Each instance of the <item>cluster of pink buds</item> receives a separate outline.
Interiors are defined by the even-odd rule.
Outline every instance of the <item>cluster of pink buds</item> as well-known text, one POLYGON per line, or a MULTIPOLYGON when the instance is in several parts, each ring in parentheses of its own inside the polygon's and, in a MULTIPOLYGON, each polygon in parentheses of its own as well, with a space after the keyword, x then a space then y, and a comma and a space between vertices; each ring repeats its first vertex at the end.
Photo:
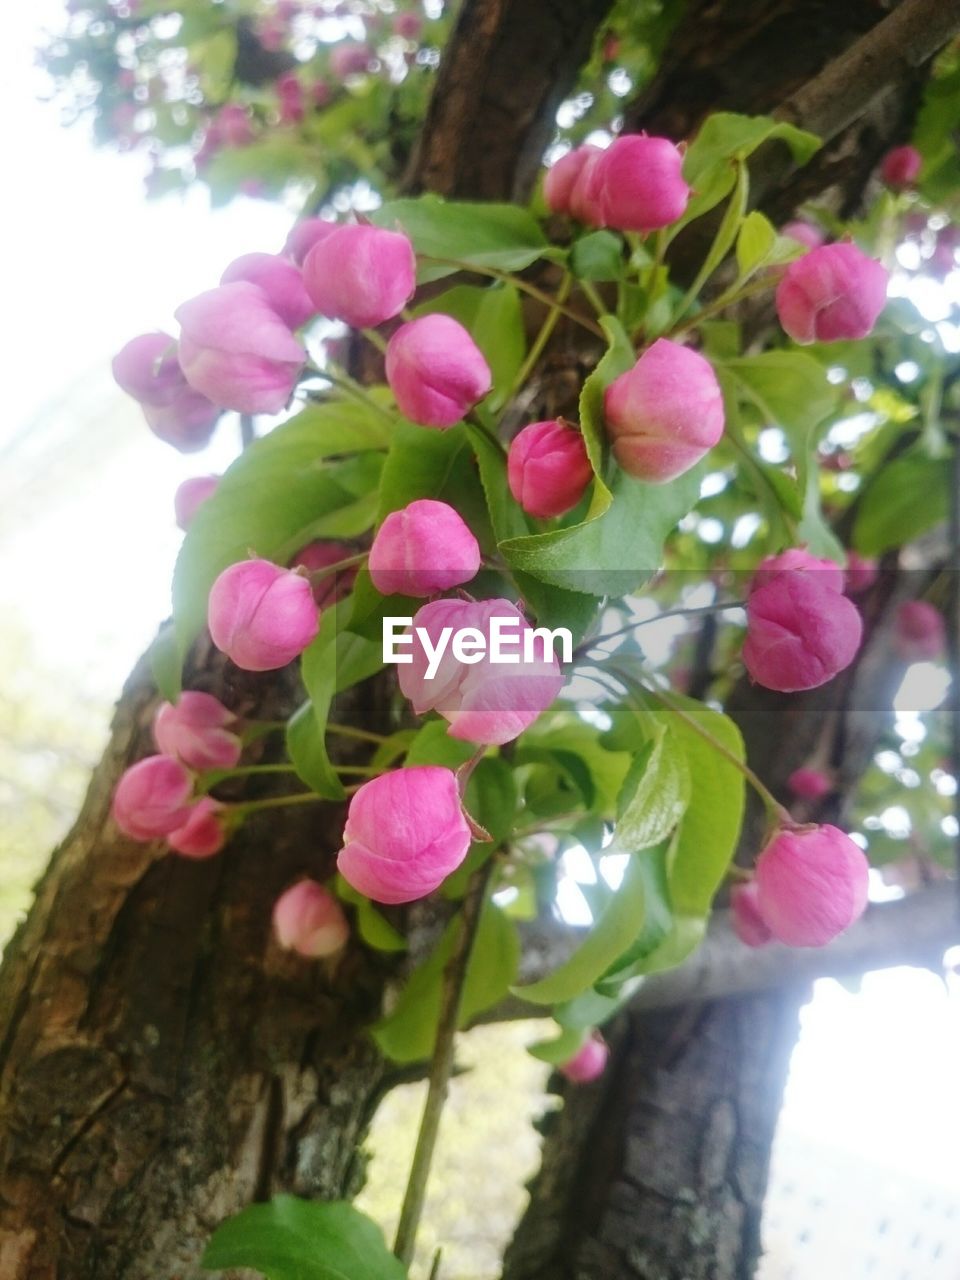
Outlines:
POLYGON ((678 220, 686 210, 690 189, 682 174, 683 153, 669 139, 638 134, 620 137, 605 150, 587 144, 568 153, 552 166, 545 179, 544 195, 551 212, 569 215, 589 225, 645 233, 668 226, 678 220))

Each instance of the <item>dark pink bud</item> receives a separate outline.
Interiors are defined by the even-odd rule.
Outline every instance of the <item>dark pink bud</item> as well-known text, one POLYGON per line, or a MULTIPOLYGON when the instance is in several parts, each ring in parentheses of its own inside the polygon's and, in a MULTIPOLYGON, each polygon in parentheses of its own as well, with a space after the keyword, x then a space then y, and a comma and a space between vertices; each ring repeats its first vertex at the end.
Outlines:
POLYGON ((387 348, 385 364, 387 379, 402 413, 416 424, 444 429, 453 425, 491 391, 492 378, 489 366, 467 330, 455 320, 443 313, 426 315, 400 326, 391 337, 387 348))
POLYGON ((165 702, 159 708, 154 721, 153 730, 156 745, 163 754, 176 758, 189 767, 198 771, 233 768, 239 760, 242 749, 241 738, 231 730, 237 719, 214 695, 198 691, 186 691, 175 705, 165 702))
POLYGON ((217 113, 212 123, 212 127, 217 141, 227 146, 238 147, 246 146, 253 141, 254 131, 249 111, 245 106, 235 103, 226 103, 217 113))
POLYGON ((848 551, 847 556, 847 565, 845 573, 846 590, 850 594, 859 594, 868 590, 877 580, 879 576, 879 567, 877 561, 870 557, 863 556, 854 551, 848 551))
POLYGON ((690 469, 721 439, 724 427, 723 396, 711 365, 701 354, 667 339, 659 339, 646 350, 631 370, 617 378, 604 392, 605 415, 615 457, 626 473, 651 483, 666 483, 690 469))
POLYGON ((318 631, 318 613, 308 578, 262 559, 236 563, 222 572, 211 589, 208 610, 208 626, 215 645, 243 669, 254 671, 274 670, 287 665, 311 643, 318 631))
POLYGON ((373 56, 372 52, 366 44, 353 44, 345 43, 337 45, 331 50, 329 58, 329 69, 332 76, 338 80, 366 73, 373 56))
POLYGON ((606 1067, 609 1055, 608 1046, 598 1032, 592 1032, 583 1045, 573 1057, 559 1067, 560 1074, 573 1083, 582 1084, 592 1082, 602 1075, 606 1067))
POLYGON ((603 154, 596 166, 594 180, 604 224, 622 230, 646 232, 667 226, 683 216, 691 190, 682 175, 683 157, 674 143, 668 139, 641 134, 621 137, 615 140, 603 154))
POLYGON ((756 866, 757 902, 763 919, 775 938, 788 945, 811 947, 826 945, 859 918, 867 904, 868 882, 868 863, 861 849, 842 830, 830 825, 779 831, 761 854, 756 866))
POLYGON ((198 860, 214 856, 223 848, 227 834, 222 815, 224 806, 209 796, 204 796, 193 805, 185 823, 167 835, 167 842, 171 849, 182 856, 198 860))
POLYGON ((808 767, 802 767, 793 771, 787 779, 787 786, 798 799, 815 801, 823 798, 833 790, 833 784, 831 778, 820 770, 808 767))
POLYGON ((946 630, 943 616, 937 608, 926 601, 916 600, 901 604, 895 614, 893 628, 894 647, 899 657, 906 662, 912 662, 936 659, 943 655, 946 645, 946 630))
MULTIPOLYGON (((318 540, 302 548, 291 562, 290 567, 294 569, 301 567, 310 572, 327 569, 334 565, 355 555, 355 549, 346 544, 318 540)), ((312 583, 313 596, 318 607, 322 608, 338 602, 346 597, 352 589, 357 575, 357 567, 351 567, 324 575, 312 583)))
POLYGON ((271 52, 277 52, 284 48, 288 35, 287 24, 279 14, 265 15, 257 21, 255 28, 256 36, 264 50, 271 52))
POLYGON ((322 109, 329 105, 333 97, 333 90, 327 82, 321 80, 314 83, 311 89, 311 99, 314 106, 318 109, 322 109))
POLYGON ((731 891, 730 900, 733 928, 736 935, 745 945, 754 948, 762 947, 772 940, 773 935, 760 914, 758 899, 758 891, 756 883, 752 881, 745 884, 736 885, 731 891))
POLYGON ((351 887, 375 901, 388 904, 409 902, 429 895, 462 863, 471 842, 471 832, 463 814, 456 777, 451 770, 433 766, 419 766, 394 770, 362 785, 350 801, 344 832, 344 845, 338 856, 337 867, 351 887))
POLYGON ((174 511, 177 525, 184 531, 189 527, 198 509, 214 492, 221 477, 214 475, 190 477, 179 485, 174 496, 174 511))
POLYGON ((405 40, 413 41, 418 40, 422 32, 423 20, 417 13, 408 11, 396 14, 392 23, 394 34, 405 40))
POLYGON ((304 282, 320 314, 358 328, 375 326, 397 316, 412 296, 416 285, 416 262, 412 245, 405 235, 371 226, 350 224, 340 226, 313 246, 303 262, 304 282))
POLYGON ((561 419, 532 423, 522 429, 510 444, 508 455, 508 483, 513 497, 527 513, 540 519, 563 515, 577 505, 593 477, 582 434, 561 419))
POLYGON ((297 266, 282 256, 263 253, 250 253, 237 259, 228 266, 221 277, 221 285, 242 281, 260 287, 272 308, 284 323, 292 329, 299 328, 315 315, 315 308, 304 286, 302 275, 297 266))
POLYGON ((292 950, 307 958, 324 958, 335 954, 341 950, 349 938, 350 928, 340 904, 326 888, 311 879, 304 879, 287 889, 275 902, 273 910, 273 930, 279 945, 286 950, 292 950))
POLYGON ((751 590, 757 589, 785 573, 805 572, 813 574, 822 585, 838 593, 842 593, 844 589, 844 572, 834 561, 814 556, 804 548, 794 547, 775 555, 767 557, 760 562, 751 583, 751 590))
POLYGON ((390 513, 383 521, 373 541, 368 560, 368 568, 374 585, 384 596, 396 593, 416 597, 426 597, 470 581, 479 570, 481 562, 480 550, 476 538, 458 513, 446 503, 428 499, 413 501, 401 510, 390 513))
POLYGON ((796 571, 781 573, 772 581, 752 592, 747 605, 747 636, 742 649, 744 662, 752 679, 767 688, 785 692, 793 692, 818 687, 831 679, 853 661, 861 641, 862 623, 858 612, 847 598, 823 583, 812 573, 796 571))
POLYGON ((138 841, 147 841, 166 835, 183 825, 190 813, 193 783, 189 773, 180 762, 164 755, 157 755, 143 759, 125 771, 118 783, 113 796, 112 812, 115 822, 125 834, 138 841))
POLYGON ((824 243, 825 235, 818 227, 806 221, 800 220, 794 220, 784 225, 781 229, 780 235, 795 241, 808 249, 818 248, 824 243))
POLYGON ((904 190, 914 186, 919 176, 923 163, 921 153, 912 145, 902 145, 887 152, 881 164, 880 172, 883 183, 895 190, 904 190))
POLYGON ((788 265, 776 292, 776 304, 781 324, 788 335, 800 344, 864 338, 869 335, 885 304, 888 274, 884 267, 850 242, 820 246, 788 265))
POLYGON ((301 267, 305 258, 314 245, 337 229, 338 224, 318 217, 304 218, 294 224, 285 241, 283 252, 301 267))

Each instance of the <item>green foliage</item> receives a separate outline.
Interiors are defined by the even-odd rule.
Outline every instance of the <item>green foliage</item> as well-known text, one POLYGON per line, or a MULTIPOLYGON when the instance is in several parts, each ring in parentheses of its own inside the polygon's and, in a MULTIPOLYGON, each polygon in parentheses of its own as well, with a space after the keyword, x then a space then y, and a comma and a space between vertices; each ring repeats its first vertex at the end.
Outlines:
POLYGON ((878 555, 928 531, 946 518, 949 504, 950 464, 948 459, 934 458, 916 450, 891 462, 872 478, 859 507, 853 533, 854 543, 858 550, 867 555, 878 555))

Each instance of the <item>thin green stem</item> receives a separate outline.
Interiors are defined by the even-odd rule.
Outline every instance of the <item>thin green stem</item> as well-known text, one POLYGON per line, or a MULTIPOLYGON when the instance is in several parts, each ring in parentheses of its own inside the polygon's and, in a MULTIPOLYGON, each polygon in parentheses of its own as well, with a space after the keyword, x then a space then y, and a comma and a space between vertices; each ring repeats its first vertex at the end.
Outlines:
POLYGON ((558 322, 573 282, 573 277, 567 271, 558 291, 555 302, 545 319, 537 336, 503 400, 503 405, 509 405, 526 383, 537 364, 558 322))
POLYGON ((473 426, 484 434, 500 453, 505 458, 507 452, 502 442, 491 427, 480 418, 476 411, 472 411, 466 415, 466 420, 473 426))
POLYGON ((672 327, 665 336, 675 338, 695 328, 703 321, 711 318, 724 310, 731 305, 771 289, 770 282, 765 281, 755 281, 748 287, 740 289, 728 289, 694 315, 672 327))
POLYGON ((745 607, 745 602, 735 600, 694 608, 678 608, 664 611, 650 618, 639 620, 609 633, 602 634, 583 641, 574 651, 574 659, 608 641, 632 633, 637 629, 675 617, 696 617, 745 607))
POLYGON ((374 409, 390 421, 394 422, 394 415, 386 408, 375 400, 362 385, 341 371, 335 371, 329 367, 321 369, 314 365, 316 376, 321 377, 363 404, 374 409))
POLYGON ((221 783, 230 779, 247 776, 286 774, 297 772, 292 764, 271 763, 269 764, 255 764, 243 765, 227 769, 219 769, 206 771, 198 781, 197 789, 200 794, 205 794, 221 783))
POLYGON ((328 721, 326 726, 327 732, 340 736, 377 744, 381 744, 387 740, 387 736, 370 731, 343 724, 328 721))
POLYGON ((238 818, 245 818, 250 814, 264 809, 290 806, 300 804, 322 802, 325 798, 311 791, 282 796, 269 797, 259 800, 247 802, 231 807, 232 814, 238 818))
POLYGON ((305 576, 313 583, 348 568, 364 563, 368 556, 368 552, 361 552, 315 570, 308 571, 305 576))
POLYGON ((338 773, 349 775, 371 777, 375 777, 380 775, 382 770, 367 766, 359 766, 334 764, 333 767, 338 773))
POLYGON ((609 314, 609 308, 607 308, 599 294, 591 282, 584 280, 580 280, 579 283, 581 290, 590 302, 599 317, 609 314))
POLYGON ((386 341, 381 334, 374 329, 370 328, 365 328, 361 330, 363 335, 381 354, 385 354, 387 347, 386 341))

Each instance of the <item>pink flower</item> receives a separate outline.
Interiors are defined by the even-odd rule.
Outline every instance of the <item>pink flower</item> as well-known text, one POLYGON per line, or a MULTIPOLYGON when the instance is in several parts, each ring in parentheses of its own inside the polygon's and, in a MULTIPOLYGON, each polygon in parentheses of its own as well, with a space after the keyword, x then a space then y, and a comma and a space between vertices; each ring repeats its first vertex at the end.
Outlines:
POLYGON ((847 556, 847 565, 845 575, 846 590, 851 594, 859 594, 868 590, 877 580, 879 576, 879 566, 875 559, 863 556, 854 551, 848 551, 847 556))
POLYGON ((779 831, 760 855, 756 868, 757 902, 763 919, 775 938, 789 946, 824 946, 859 918, 866 906, 868 887, 868 863, 861 849, 842 830, 830 825, 779 831))
POLYGON ((304 280, 307 290, 320 313, 332 319, 339 319, 356 328, 375 326, 398 315, 412 296, 416 285, 416 262, 412 244, 405 235, 371 226, 350 224, 340 226, 317 242, 307 254, 303 264, 304 280))
POLYGON ((186 857, 199 860, 214 856, 223 848, 227 835, 221 814, 224 806, 209 796, 204 796, 193 805, 185 823, 167 835, 167 843, 174 852, 186 857))
POLYGON ((154 738, 159 751, 198 771, 233 768, 239 760, 242 749, 241 739, 228 728, 236 723, 236 717, 213 695, 198 691, 183 692, 175 705, 165 701, 157 711, 153 726, 154 738))
POLYGON ((211 589, 208 608, 208 624, 213 643, 243 669, 253 671, 275 670, 287 665, 311 643, 318 631, 318 613, 308 578, 264 560, 254 559, 233 564, 221 573, 211 589))
POLYGON ((135 840, 146 841, 166 835, 183 825, 190 813, 193 784, 189 773, 181 763, 165 755, 155 755, 143 759, 126 770, 116 786, 112 804, 112 815, 120 830, 135 840))
POLYGON ((346 43, 337 45, 330 51, 329 60, 329 69, 332 76, 338 80, 343 80, 349 77, 366 73, 370 62, 373 56, 371 49, 365 44, 357 44, 346 43))
POLYGON ((235 260, 227 267, 221 278, 222 285, 238 282, 247 282, 260 288, 265 295, 270 306, 287 327, 298 329, 314 316, 315 308, 305 288, 300 270, 283 256, 263 253, 249 253, 235 260))
POLYGON ((667 339, 659 339, 648 348, 630 371, 620 376, 606 389, 604 401, 606 420, 615 458, 628 474, 651 483, 669 482, 695 465, 723 436, 724 412, 721 390, 710 363, 699 353, 667 339))
POLYGON ((742 943, 750 947, 756 948, 764 946, 771 941, 773 936, 760 913, 758 901, 758 890, 755 880, 745 884, 736 885, 731 891, 730 900, 733 930, 742 943))
POLYGON ((433 766, 420 766, 393 770, 362 785, 350 801, 344 832, 344 845, 337 858, 338 870, 353 888, 373 900, 387 904, 405 903, 429 895, 463 862, 472 838, 461 807, 456 776, 450 769, 433 766))
POLYGON ((401 412, 412 421, 420 425, 444 429, 460 421, 468 411, 489 393, 492 384, 491 371, 484 357, 466 329, 455 320, 443 313, 427 315, 399 326, 390 339, 385 358, 386 376, 401 412))
POLYGON ((596 161, 602 153, 600 148, 587 144, 569 151, 561 157, 548 169, 544 179, 543 189, 545 202, 550 211, 556 214, 568 214, 572 213, 571 202, 574 188, 588 161, 596 161))
POLYGON ((392 28, 395 35, 405 40, 417 41, 422 33, 423 19, 416 13, 408 11, 396 14, 393 20, 392 28))
POLYGON ((639 134, 620 137, 609 146, 596 165, 593 181, 605 225, 628 231, 647 232, 667 226, 681 218, 686 208, 691 190, 682 175, 683 156, 670 139, 639 134))
POLYGON ((598 1032, 592 1032, 583 1045, 573 1057, 569 1059, 559 1067, 560 1074, 573 1083, 582 1084, 592 1082, 602 1075, 606 1067, 609 1055, 608 1046, 598 1032))
POLYGON ((764 687, 784 692, 792 692, 814 688, 826 683, 853 661, 862 638, 862 624, 859 613, 849 600, 807 571, 783 572, 751 593, 747 606, 747 634, 742 651, 744 662, 752 679, 764 687))
POLYGON ((904 190, 915 186, 923 164, 921 153, 912 145, 902 145, 887 152, 881 164, 880 173, 883 183, 895 190, 904 190))
POLYGON ((825 237, 823 232, 816 226, 806 221, 800 220, 794 220, 784 225, 781 229, 780 234, 785 237, 793 240, 808 249, 819 248, 824 242, 825 237))
POLYGON ((182 530, 186 531, 200 506, 211 496, 217 487, 220 477, 215 475, 190 477, 179 485, 174 496, 174 508, 176 523, 182 530))
POLYGON ((289 72, 277 78, 276 85, 279 101, 278 107, 281 123, 288 124, 296 124, 302 122, 305 114, 305 95, 303 86, 295 72, 289 72))
POLYGON ((478 744, 501 745, 519 736, 557 698, 565 681, 555 655, 548 658, 542 638, 535 639, 532 661, 524 660, 524 640, 533 630, 511 601, 500 599, 476 601, 445 599, 423 605, 413 619, 412 663, 398 665, 399 686, 419 716, 433 709, 449 722, 449 736, 478 744), (489 651, 494 631, 501 633, 504 650, 519 659, 515 662, 493 663, 489 651), (432 677, 427 674, 431 667, 427 648, 416 629, 424 629, 434 651, 441 643, 447 643, 432 677), (452 639, 468 627, 471 651, 463 650, 465 661, 458 657, 452 639))
POLYGON ((943 616, 937 608, 926 601, 915 600, 903 603, 898 608, 894 617, 893 632, 893 642, 896 653, 905 663, 936 659, 942 656, 946 645, 946 630, 943 616))
POLYGON ((205 448, 223 410, 184 382, 183 388, 164 406, 142 404, 143 414, 148 426, 155 436, 183 453, 193 453, 205 448))
POLYGON ((767 557, 761 561, 752 579, 750 589, 754 590, 785 574, 801 572, 812 573, 822 585, 835 592, 842 593, 844 588, 844 572, 834 561, 814 556, 804 548, 794 547, 775 555, 767 557))
MULTIPOLYGON (((355 555, 355 549, 347 544, 317 540, 309 544, 300 550, 291 562, 290 567, 294 569, 301 567, 310 573, 330 568, 334 565, 355 555)), ((319 608, 334 604, 345 598, 353 588, 357 573, 357 567, 349 567, 320 577, 311 584, 315 602, 319 608)))
POLYGON ((337 229, 338 224, 318 217, 310 217, 297 221, 288 234, 282 251, 300 267, 312 247, 337 229))
POLYGON ((182 452, 193 452, 206 446, 221 412, 220 408, 188 384, 180 367, 175 340, 162 332, 139 335, 128 342, 114 358, 112 364, 113 377, 120 387, 140 403, 149 427, 158 437, 182 452))
POLYGON ((446 503, 423 498, 387 515, 375 537, 368 557, 368 567, 374 587, 385 596, 395 593, 418 597, 425 597, 467 582, 479 571, 481 560, 480 549, 475 537, 458 513, 446 503))
POLYGON ((793 771, 787 779, 787 786, 797 798, 815 801, 823 798, 833 790, 833 784, 829 776, 819 770, 808 767, 802 767, 793 771))
POLYGON ((776 304, 781 324, 788 335, 799 344, 864 338, 869 335, 885 304, 888 274, 884 267, 850 242, 820 246, 791 263, 786 269, 776 291, 776 304))
POLYGON ((511 442, 508 453, 508 485, 514 498, 527 513, 540 519, 563 515, 578 504, 593 476, 582 434, 561 419, 532 423, 523 428, 511 442))
POLYGON ((598 227, 603 225, 603 212, 598 193, 596 177, 599 165, 604 153, 600 148, 586 144, 577 150, 586 153, 569 193, 568 204, 568 211, 571 216, 585 225, 598 227))
POLYGON ((292 950, 307 958, 326 958, 340 951, 347 942, 350 932, 349 925, 340 904, 326 888, 311 879, 303 879, 286 890, 275 902, 272 915, 273 928, 278 944, 286 950, 292 950))
POLYGON ((287 404, 305 362, 306 352, 274 310, 262 288, 240 280, 199 295, 181 305, 175 313, 182 326, 179 361, 189 384, 223 407, 245 413, 277 413, 287 404))
POLYGON ((235 103, 226 103, 215 115, 211 128, 218 142, 226 146, 239 147, 245 146, 253 141, 254 132, 249 111, 245 106, 235 103))

